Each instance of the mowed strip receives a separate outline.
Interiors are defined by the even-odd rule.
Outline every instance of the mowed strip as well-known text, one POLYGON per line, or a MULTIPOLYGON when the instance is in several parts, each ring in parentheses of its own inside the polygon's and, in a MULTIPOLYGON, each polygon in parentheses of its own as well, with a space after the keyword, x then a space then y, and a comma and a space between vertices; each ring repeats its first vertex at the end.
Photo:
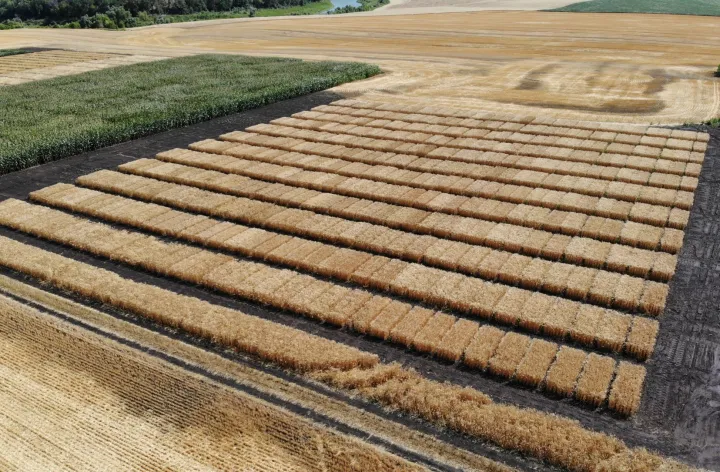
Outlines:
MULTIPOLYGON (((517 254, 439 239, 429 240, 398 231, 294 209, 255 201, 133 175, 126 175, 108 171, 101 171, 78 179, 82 185, 102 191, 115 193, 235 221, 321 239, 334 244, 340 243, 366 252, 370 251, 405 260, 395 262, 399 267, 407 261, 423 262, 433 266, 465 274, 479 276, 486 280, 527 286, 532 289, 545 288, 548 292, 560 294, 564 292, 571 298, 590 301, 602 305, 633 309, 651 315, 659 314, 663 310, 668 285, 648 280, 559 262, 554 263, 517 254)), ((33 198, 52 202, 52 191, 34 193, 33 198)), ((371 274, 364 273, 355 280, 368 285, 374 284, 367 277, 371 274)), ((381 289, 386 284, 379 281, 381 289)), ((485 316, 490 312, 482 311, 485 316)))
POLYGON ((620 220, 626 220, 679 229, 685 229, 689 216, 689 211, 678 208, 642 203, 633 203, 605 197, 601 198, 570 192, 563 192, 526 185, 503 184, 474 177, 476 164, 449 162, 442 164, 422 158, 405 158, 393 154, 373 151, 349 152, 331 152, 335 146, 324 145, 318 148, 324 155, 313 154, 314 146, 310 147, 286 146, 270 147, 223 142, 210 139, 188 145, 191 150, 221 154, 275 164, 293 166, 315 171, 329 171, 348 177, 359 177, 386 183, 397 184, 469 197, 487 198, 513 204, 540 208, 526 208, 525 212, 538 212, 548 220, 562 221, 559 211, 583 213, 587 215, 620 220))
MULTIPOLYGON (((296 358, 286 364, 303 366, 308 358, 321 358, 331 361, 323 365, 311 363, 313 370, 307 374, 318 380, 388 406, 490 442, 502 447, 519 451, 561 467, 581 471, 620 463, 632 470, 651 470, 666 467, 683 471, 690 469, 680 464, 665 460, 644 450, 632 449, 613 437, 584 429, 578 422, 528 409, 495 403, 485 395, 475 389, 431 381, 397 365, 375 363, 375 357, 354 349, 342 362, 368 360, 371 367, 363 366, 347 370, 332 366, 335 343, 320 345, 302 344, 302 349, 289 349, 286 356, 296 358)), ((30 275, 53 285, 143 316, 153 316, 167 323, 174 321, 184 330, 190 326, 181 323, 187 320, 200 320, 206 311, 215 314, 219 307, 157 287, 131 282, 105 270, 2 237, 0 247, 0 264, 30 275), (196 310, 186 310, 189 303, 196 310)), ((222 343, 231 338, 234 325, 210 317, 204 320, 201 333, 222 343)), ((632 390, 613 388, 609 394, 631 406, 636 399, 624 397, 632 390)), ((238 348, 251 344, 240 343, 232 346, 238 348)))
MULTIPOLYGON (((631 326, 655 325, 657 333, 657 322, 652 320, 635 321, 634 317, 607 310, 586 310, 578 303, 524 290, 508 290, 504 285, 487 283, 461 275, 351 249, 345 249, 303 238, 287 236, 281 234, 186 213, 155 204, 145 203, 64 184, 59 184, 31 194, 33 200, 179 239, 306 271, 338 280, 371 287, 442 308, 448 307, 458 312, 496 320, 536 332, 542 331, 548 335, 562 338, 566 337, 617 352, 622 351, 628 336, 634 346, 627 346, 627 352, 640 353, 640 359, 648 358, 655 336, 640 338, 631 326), (568 314, 562 318, 551 313, 560 303, 566 305, 568 314), (583 319, 589 316, 593 318, 590 323, 583 319), (596 338, 591 331, 599 332, 596 338)), ((421 313, 433 314, 428 310, 420 310, 417 319, 408 324, 408 329, 423 327, 421 313)), ((407 342, 412 340, 404 330, 400 333, 407 342)))
MULTIPOLYGON (((671 254, 605 242, 579 236, 574 237, 503 223, 497 223, 456 215, 443 214, 380 202, 307 189, 303 186, 293 186, 171 163, 163 164, 150 160, 141 160, 119 166, 119 170, 138 175, 288 207, 299 208, 350 220, 399 229, 421 235, 428 235, 460 242, 557 261, 565 259, 582 266, 609 270, 662 281, 669 280, 675 269, 676 257, 671 254)), ((102 174, 108 180, 110 171, 80 177, 76 182, 88 186, 103 185, 97 177, 102 174)), ((177 155, 188 151, 172 151, 172 159, 179 159, 177 155)), ((162 159, 171 159, 167 153, 161 153, 162 159)))
MULTIPOLYGON (((275 268, 264 264, 234 259, 228 256, 180 244, 163 242, 151 236, 115 229, 103 224, 90 222, 58 211, 13 200, 8 200, 0 204, 2 211, 0 222, 10 227, 147 270, 197 284, 281 309, 285 309, 335 325, 350 327, 357 331, 386 339, 413 339, 409 347, 441 355, 446 352, 457 353, 457 361, 464 349, 441 349, 446 338, 450 346, 467 344, 466 349, 477 352, 477 343, 485 344, 485 337, 479 336, 469 339, 461 330, 453 328, 456 318, 441 312, 434 313, 426 322, 432 329, 421 330, 414 335, 402 336, 394 330, 413 309, 413 305, 383 296, 326 282, 294 271, 275 268)), ((24 258, 14 258, 10 255, 18 243, 2 245, 5 254, 2 264, 27 273, 24 258)), ((515 355, 522 358, 531 343, 527 336, 511 333, 528 341, 523 345, 517 346, 515 355)), ((56 271, 51 266, 42 265, 41 279, 56 271)), ((495 357, 495 349, 485 349, 491 363, 495 357)), ((511 377, 515 372, 506 370, 494 373, 511 377)), ((77 292, 83 293, 75 287, 67 287, 77 292)), ((474 322, 470 322, 473 328, 480 326, 474 322)), ((543 374, 537 373, 536 378, 544 378, 543 374)), ((468 327, 468 321, 463 319, 464 327, 468 327)))

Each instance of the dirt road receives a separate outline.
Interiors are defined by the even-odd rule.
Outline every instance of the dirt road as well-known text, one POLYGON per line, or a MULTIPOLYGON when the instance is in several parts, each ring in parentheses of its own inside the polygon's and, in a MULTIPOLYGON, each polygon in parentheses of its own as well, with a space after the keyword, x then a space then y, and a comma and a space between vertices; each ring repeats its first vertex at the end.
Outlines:
POLYGON ((535 115, 548 114, 584 120, 625 121, 648 123, 678 123, 703 120, 720 114, 720 81, 711 76, 720 61, 715 46, 720 40, 720 18, 653 15, 575 14, 519 11, 375 16, 346 16, 245 20, 226 20, 157 26, 120 32, 32 29, 2 32, 3 47, 24 46, 62 47, 82 50, 162 55, 166 56, 207 52, 289 56, 313 59, 361 60, 380 64, 388 74, 368 81, 342 86, 338 90, 352 97, 361 96, 374 100, 421 101, 432 99, 444 105, 535 115))

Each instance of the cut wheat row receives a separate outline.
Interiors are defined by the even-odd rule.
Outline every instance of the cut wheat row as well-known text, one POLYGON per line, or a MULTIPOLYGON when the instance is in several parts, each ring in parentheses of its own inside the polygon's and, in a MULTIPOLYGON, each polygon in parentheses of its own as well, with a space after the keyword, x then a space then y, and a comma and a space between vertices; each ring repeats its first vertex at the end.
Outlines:
MULTIPOLYGON (((369 224, 348 221, 303 210, 291 209, 235 197, 213 201, 217 206, 188 203, 218 196, 201 190, 169 184, 160 187, 157 181, 146 180, 147 187, 125 193, 123 184, 136 184, 138 180, 119 175, 105 174, 113 180, 92 178, 91 186, 121 193, 179 208, 193 210, 208 215, 232 220, 355 248, 366 254, 375 253, 475 276, 491 281, 496 280, 534 290, 541 289, 546 292, 580 300, 589 300, 600 305, 611 306, 654 313, 663 308, 666 286, 634 277, 561 263, 554 263, 541 259, 425 236, 419 236, 369 224)), ((107 195, 85 201, 85 195, 94 196, 93 190, 83 189, 77 193, 62 190, 72 186, 60 184, 32 194, 33 199, 53 205, 95 215, 110 215, 104 206, 116 200, 107 195)), ((166 231, 175 230, 173 224, 185 225, 189 221, 181 220, 158 221, 166 231)), ((139 213, 138 218, 144 217, 144 213, 139 213)))
POLYGON ((343 125, 336 130, 341 131, 348 126, 368 127, 389 130, 391 136, 401 139, 411 134, 419 142, 424 142, 424 136, 429 134, 446 138, 435 138, 434 142, 438 144, 446 143, 453 148, 455 143, 462 144, 466 138, 490 142, 549 147, 559 150, 560 159, 591 163, 597 162, 601 154, 631 157, 628 161, 640 164, 639 169, 666 172, 670 169, 684 173, 685 164, 699 158, 697 154, 706 152, 707 142, 685 141, 674 138, 621 134, 603 131, 570 130, 566 135, 556 135, 552 129, 544 125, 524 125, 517 123, 478 122, 468 119, 461 124, 451 125, 435 118, 416 119, 416 115, 367 111, 341 107, 321 106, 312 110, 293 114, 294 118, 336 123, 343 125), (572 150, 569 156, 566 149, 572 150))
MULTIPOLYGON (((593 216, 623 221, 627 220, 656 226, 683 229, 689 218, 689 212, 678 208, 642 203, 634 203, 567 192, 554 191, 523 185, 504 184, 472 178, 459 172, 453 175, 431 172, 419 172, 376 163, 366 155, 362 157, 362 163, 354 158, 348 160, 294 152, 257 146, 208 139, 188 145, 190 150, 218 154, 283 166, 295 167, 310 171, 329 172, 347 177, 359 178, 462 196, 488 199, 501 202, 498 206, 505 207, 546 220, 558 220, 563 213, 557 212, 576 212, 593 216)), ((215 167, 232 161, 220 160, 209 161, 198 154, 197 163, 207 168, 229 171, 229 166, 215 167)), ((194 156, 190 153, 181 154, 176 149, 158 154, 157 158, 169 161, 179 155, 187 160, 194 156)))
POLYGON ((494 152, 490 153, 469 150, 465 150, 449 155, 430 155, 423 157, 415 155, 364 149, 356 146, 350 141, 343 141, 329 144, 305 139, 296 135, 309 132, 289 132, 297 136, 290 138, 286 137, 237 131, 219 136, 225 141, 297 152, 317 154, 326 157, 341 157, 349 155, 369 156, 374 154, 384 160, 383 164, 404 168, 411 166, 412 170, 442 173, 448 168, 450 173, 458 173, 451 169, 458 168, 455 164, 465 163, 467 170, 472 163, 474 169, 466 173, 468 177, 500 183, 530 186, 553 191, 570 192, 601 198, 609 198, 633 203, 637 202, 674 207, 687 210, 691 208, 693 201, 692 192, 654 187, 629 182, 611 181, 558 173, 538 158, 523 158, 494 152))
MULTIPOLYGON (((595 303, 603 303, 629 310, 638 310, 647 287, 651 293, 656 285, 645 282, 640 278, 521 255, 428 236, 421 236, 375 225, 354 221, 237 197, 228 197, 216 206, 188 203, 188 195, 198 201, 216 196, 205 191, 171 184, 158 187, 158 181, 144 180, 153 190, 149 192, 142 188, 128 192, 124 184, 134 184, 139 180, 115 174, 103 174, 113 180, 88 176, 82 180, 90 186, 199 213, 314 239, 363 251, 479 277, 489 281, 499 280, 505 283, 586 301, 589 295, 595 303), (598 296, 601 285, 613 296, 598 296)), ((89 189, 78 190, 77 195, 69 190, 74 187, 65 184, 58 185, 30 194, 34 200, 79 212, 87 212, 95 216, 111 215, 105 205, 120 197, 103 196, 85 201, 85 195, 94 196, 95 192, 89 189)), ((162 223, 170 232, 175 222, 162 223)))
MULTIPOLYGON (((343 134, 336 124, 314 125, 295 118, 274 119, 272 124, 261 124, 248 127, 245 132, 266 136, 293 139, 319 143, 345 145, 349 147, 374 151, 389 152, 406 156, 445 160, 497 166, 496 174, 500 171, 509 172, 522 170, 549 173, 556 176, 582 177, 591 181, 600 189, 606 188, 610 182, 629 183, 646 186, 651 188, 682 191, 694 191, 697 185, 697 177, 685 175, 677 175, 663 172, 650 172, 628 168, 623 166, 616 167, 549 158, 552 149, 538 146, 528 149, 523 148, 513 152, 507 152, 502 145, 490 142, 484 145, 468 143, 462 148, 459 142, 456 147, 410 142, 399 139, 391 139, 386 130, 374 130, 379 132, 362 134, 354 128, 343 134), (384 134, 382 138, 375 135, 384 134)), ((628 156, 620 156, 626 161, 628 156)), ((301 143, 291 141, 296 145, 301 143)), ((475 141, 469 139, 463 141, 475 141)))
MULTIPOLYGON (((489 176, 501 173, 515 175, 520 171, 545 173, 554 175, 556 180, 563 176, 580 177, 595 185, 587 191, 602 192, 612 183, 629 183, 648 187, 657 193, 661 190, 694 191, 697 185, 697 178, 658 172, 649 172, 622 167, 615 167, 552 159, 545 156, 551 151, 537 146, 538 150, 513 153, 504 151, 502 146, 494 145, 467 147, 451 147, 432 144, 421 144, 393 139, 351 134, 334 131, 307 129, 299 127, 296 119, 283 119, 285 124, 262 124, 249 127, 245 132, 261 136, 280 138, 287 140, 294 146, 301 145, 302 141, 326 144, 335 144, 353 148, 379 152, 388 152, 411 157, 472 163, 497 167, 494 173, 487 171, 489 176), (528 155, 532 151, 535 155, 528 155)), ((273 144, 273 140, 266 140, 267 145, 273 144)))
MULTIPOLYGON (((530 124, 555 129, 563 135, 578 137, 588 137, 589 135, 581 133, 576 135, 571 133, 581 131, 593 133, 597 130, 601 133, 613 132, 620 135, 653 136, 705 142, 709 141, 705 133, 670 129, 644 125, 624 123, 607 123, 592 121, 590 122, 557 118, 550 116, 536 117, 525 115, 506 114, 489 111, 472 111, 446 107, 371 101, 354 99, 342 99, 327 105, 323 105, 313 108, 323 111, 325 107, 342 108, 361 112, 382 118, 393 115, 374 115, 375 112, 408 114, 417 120, 429 120, 433 123, 447 123, 452 126, 461 125, 456 119, 465 120, 492 121, 498 124, 491 129, 498 129, 506 123, 530 124)), ((594 139, 605 140, 608 136, 599 136, 594 139)))
MULTIPOLYGON (((568 133, 563 135, 585 138, 589 136, 581 134, 572 134, 576 130, 605 133, 614 133, 618 135, 633 135, 655 137, 662 137, 670 139, 697 141, 706 144, 709 140, 708 133, 645 126, 641 125, 587 122, 546 117, 539 117, 508 115, 490 112, 476 112, 432 106, 365 101, 350 99, 342 99, 332 103, 328 106, 355 109, 377 118, 388 119, 393 117, 392 113, 411 114, 415 120, 427 119, 434 124, 442 123, 452 126, 462 126, 462 121, 466 119, 497 122, 493 129, 501 129, 505 123, 513 123, 528 124, 548 127, 550 130, 560 128, 559 132, 568 133)), ((597 135, 594 139, 607 140, 609 135, 597 135)), ((636 144, 635 140, 628 139, 628 144, 636 144)), ((314 108, 323 111, 324 106, 314 108)), ((511 125, 508 129, 517 128, 511 125)))
MULTIPOLYGON (((555 297, 523 290, 508 291, 506 286, 487 283, 456 273, 391 259, 363 251, 340 248, 328 244, 216 220, 130 199, 62 184, 58 184, 31 194, 32 199, 58 207, 188 241, 326 276, 390 292, 408 298, 513 325, 517 323, 524 329, 562 338, 568 336, 577 342, 596 343, 600 348, 621 351, 631 325, 647 324, 657 327, 657 322, 633 322, 633 317, 591 308, 581 309, 579 303, 567 301, 568 313, 566 317, 551 317, 548 312, 560 303, 555 297), (474 305, 469 303, 474 299, 465 293, 476 290, 474 305), (588 316, 593 316, 594 323, 582 322, 588 316), (596 339, 587 333, 599 331, 596 339), (613 329, 598 329, 605 325, 612 325, 613 329)), ((653 293, 657 283, 630 277, 597 272, 591 281, 587 296, 589 300, 599 305, 644 308, 648 296, 653 293)), ((523 255, 506 261, 497 271, 501 282, 514 282, 510 275, 520 276, 528 265, 523 255)), ((628 347, 630 354, 646 359, 650 348, 640 349, 633 345, 628 347)), ((425 258, 453 247, 442 246, 429 251, 425 258)), ((569 284, 568 293, 572 294, 575 287, 569 284)), ((549 266, 548 272, 560 272, 549 266)), ((631 339, 635 339, 635 333, 630 332, 631 339)))
MULTIPOLYGON (((270 124, 320 132, 327 132, 381 140, 385 142, 389 140, 420 146, 418 154, 436 152, 452 153, 447 149, 499 152, 525 157, 549 159, 560 171, 565 169, 578 175, 589 172, 595 172, 608 180, 619 180, 670 188, 685 187, 692 191, 699 172, 700 164, 692 162, 671 160, 653 156, 633 154, 642 146, 629 146, 625 153, 610 152, 607 144, 570 138, 562 138, 553 144, 543 143, 546 139, 527 134, 494 131, 479 137, 477 131, 470 135, 450 136, 445 132, 437 133, 421 129, 432 127, 428 125, 410 126, 421 130, 408 129, 409 123, 375 120, 364 126, 346 122, 358 119, 334 114, 327 115, 315 112, 302 112, 292 116, 273 120, 270 124), (436 146, 435 150, 424 147, 427 143, 436 146)), ((407 147, 400 145, 401 152, 407 147)), ((254 127, 247 131, 255 131, 254 127)))
POLYGON ((161 160, 194 167, 241 175, 271 183, 277 183, 375 202, 411 208, 431 212, 477 219, 479 224, 502 223, 571 236, 580 236, 598 240, 676 254, 682 245, 684 232, 673 228, 665 228, 634 222, 626 222, 599 217, 589 217, 585 214, 540 208, 536 211, 530 211, 524 206, 518 211, 517 205, 483 198, 460 196, 449 193, 430 191, 402 185, 388 184, 367 179, 347 177, 331 172, 307 171, 297 167, 258 162, 251 160, 194 151, 168 151, 159 155, 161 160))
MULTIPOLYGON (((183 185, 186 192, 195 191, 209 200, 193 201, 176 194, 185 207, 205 214, 216 206, 215 201, 229 195, 247 197, 261 201, 244 201, 237 206, 232 215, 251 213, 264 202, 272 203, 274 207, 266 207, 270 213, 261 212, 252 217, 271 218, 276 214, 292 207, 352 220, 344 224, 359 223, 352 228, 364 231, 363 222, 390 229, 397 228, 414 234, 433 235, 445 239, 493 248, 506 252, 522 253, 534 257, 538 256, 554 261, 565 260, 584 267, 603 268, 609 271, 666 281, 673 275, 676 264, 676 256, 663 252, 656 252, 624 245, 616 245, 587 238, 572 237, 502 224, 493 224, 488 228, 469 218, 440 215, 447 218, 437 218, 436 214, 422 215, 422 211, 404 207, 388 209, 389 205, 377 202, 371 206, 351 197, 343 197, 280 184, 270 184, 240 176, 150 160, 141 160, 119 166, 130 176, 111 171, 101 171, 78 178, 78 185, 119 193, 146 200, 160 198, 157 202, 176 205, 164 195, 158 195, 143 178, 149 178, 183 185), (225 195, 213 195, 214 191, 225 195)), ((334 225, 337 219, 325 219, 328 224, 334 225)), ((233 216, 240 221, 247 222, 240 216, 233 216)), ((389 237, 396 233, 384 233, 389 237)))
MULTIPOLYGON (((249 345, 248 354, 266 356, 266 342, 274 346, 280 342, 284 349, 277 353, 284 359, 292 359, 286 366, 304 366, 307 358, 323 358, 324 364, 311 364, 311 377, 341 389, 350 390, 363 397, 504 447, 526 453, 555 465, 573 470, 588 471, 607 464, 625 464, 632 470, 657 470, 667 465, 676 470, 688 470, 641 450, 630 449, 616 438, 584 429, 577 422, 556 416, 496 403, 477 390, 431 381, 397 365, 377 364, 376 357, 312 336, 302 340, 283 336, 285 327, 271 323, 263 330, 249 330, 254 334, 262 333, 266 340, 256 344, 248 342, 249 333, 235 321, 239 314, 242 321, 255 319, 240 312, 213 305, 156 287, 132 282, 113 273, 2 237, 0 241, 0 264, 41 279, 55 286, 81 293, 89 298, 173 325, 239 349, 249 345), (348 370, 332 369, 333 356, 337 347, 346 348, 347 360, 362 366, 348 370), (326 344, 304 343, 305 339, 322 341, 326 344), (241 343, 234 340, 234 334, 240 335, 241 343), (294 349, 293 345, 300 345, 303 349, 294 349), (234 315, 228 319, 224 314, 234 315)), ((631 407, 636 404, 638 391, 626 382, 613 385, 609 395, 619 407, 631 407)), ((618 376, 627 375, 626 362, 618 366, 618 376)), ((590 373, 584 371, 578 383, 578 388, 590 373)), ((264 358, 274 362, 273 355, 264 358)))
MULTIPOLYGON (((440 312, 434 312, 386 297, 325 282, 306 275, 257 263, 237 260, 227 256, 188 246, 163 242, 151 236, 114 229, 103 224, 90 222, 64 213, 14 200, 8 200, 0 204, 2 223, 19 230, 65 244, 151 271, 198 284, 277 308, 290 310, 334 325, 350 327, 358 332, 396 342, 410 342, 405 346, 456 361, 464 358, 467 365, 478 368, 486 368, 492 373, 512 378, 514 373, 492 366, 508 364, 501 359, 508 349, 489 349, 484 335, 467 336, 468 331, 480 333, 482 329, 500 332, 497 328, 483 327, 469 320, 458 320, 453 316, 440 312), (426 323, 418 329, 416 321, 424 317, 426 323), (103 233, 103 241, 97 242, 98 233, 103 233), (403 322, 408 315, 413 322, 403 322), (462 323, 461 328, 455 328, 456 323, 462 323)), ((531 338, 515 333, 507 333, 502 337, 509 335, 527 340, 525 347, 529 347, 531 338)), ((521 361, 524 357, 525 350, 514 355, 521 361)), ((572 396, 574 388, 567 387, 566 396, 572 396)), ((573 352, 588 354, 573 348, 573 352)), ((547 369, 553 367, 549 364, 541 367, 547 369)), ((537 372, 535 377, 546 377, 537 372)))
MULTIPOLYGON (((136 313, 172 327, 176 327, 208 339, 214 339, 224 344, 286 367, 301 370, 310 370, 332 367, 346 369, 362 366, 369 367, 379 363, 376 356, 345 345, 286 326, 190 297, 173 293, 153 286, 131 281, 109 271, 101 269, 0 236, 0 264, 36 278, 53 283, 60 288, 136 313)), ((121 242, 123 236, 107 233, 108 239, 96 242, 108 247, 121 242)), ((92 244, 92 235, 86 235, 86 244, 92 244)), ((6 209, 8 204, 3 201, 2 206, 6 209)))
MULTIPOLYGON (((617 126, 609 123, 571 121, 549 117, 516 117, 490 113, 482 118, 463 116, 450 116, 457 113, 453 110, 444 116, 434 113, 423 113, 395 110, 380 110, 385 104, 364 106, 344 106, 337 101, 328 105, 322 105, 312 108, 313 112, 344 115, 364 119, 360 124, 365 124, 368 120, 380 120, 392 122, 407 122, 416 130, 423 125, 431 125, 430 132, 449 131, 451 135, 461 133, 472 137, 476 132, 479 136, 485 132, 506 132, 533 135, 538 138, 537 143, 551 145, 565 138, 578 139, 590 143, 595 141, 621 145, 659 147, 680 150, 680 158, 687 158, 690 152, 705 152, 709 137, 706 133, 626 124, 619 125, 622 129, 612 129, 617 126), (670 146, 666 145, 671 138, 670 146)), ((613 147, 611 150, 626 150, 629 148, 613 147)))

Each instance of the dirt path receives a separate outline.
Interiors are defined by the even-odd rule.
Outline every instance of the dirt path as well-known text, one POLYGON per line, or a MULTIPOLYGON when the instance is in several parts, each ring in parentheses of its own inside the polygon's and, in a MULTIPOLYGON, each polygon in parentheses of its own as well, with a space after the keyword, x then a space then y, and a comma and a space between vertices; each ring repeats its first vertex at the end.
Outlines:
POLYGON ((361 16, 249 20, 226 20, 168 25, 119 32, 31 29, 7 31, 2 34, 7 47, 22 46, 62 47, 81 50, 159 55, 177 55, 207 52, 290 56, 312 59, 358 60, 378 63, 389 73, 379 78, 338 88, 348 96, 397 101, 435 101, 443 105, 526 114, 561 116, 574 119, 655 123, 678 123, 703 120, 720 114, 716 93, 718 80, 711 76, 719 61, 715 46, 720 40, 719 18, 639 15, 574 14, 538 12, 479 12, 432 15, 403 15, 375 16, 371 21, 361 16))

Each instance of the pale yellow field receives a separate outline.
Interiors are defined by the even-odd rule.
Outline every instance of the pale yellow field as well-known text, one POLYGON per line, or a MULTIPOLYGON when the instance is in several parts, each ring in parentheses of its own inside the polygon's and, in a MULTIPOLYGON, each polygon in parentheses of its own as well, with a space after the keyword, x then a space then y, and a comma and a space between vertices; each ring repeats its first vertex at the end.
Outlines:
POLYGON ((647 123, 678 123, 704 120, 720 114, 720 81, 711 77, 718 61, 716 46, 720 41, 720 18, 661 15, 617 15, 528 12, 481 12, 452 14, 328 17, 215 21, 158 26, 120 32, 27 29, 2 32, 6 46, 52 46, 91 51, 135 53, 166 56, 207 52, 289 56, 316 59, 358 60, 379 63, 387 75, 337 88, 348 96, 416 103, 428 100, 447 106, 588 120, 647 123))
POLYGON ((24 54, 0 57, 0 85, 13 85, 67 75, 72 75, 90 71, 162 59, 162 57, 152 56, 87 53, 61 50, 50 50, 24 54))

